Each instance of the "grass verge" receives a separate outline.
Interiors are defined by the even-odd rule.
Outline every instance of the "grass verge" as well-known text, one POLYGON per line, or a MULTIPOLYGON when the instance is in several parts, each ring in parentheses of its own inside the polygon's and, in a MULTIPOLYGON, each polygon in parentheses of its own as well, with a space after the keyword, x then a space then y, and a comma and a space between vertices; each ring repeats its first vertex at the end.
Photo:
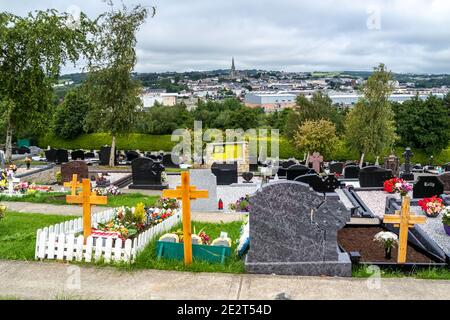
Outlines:
MULTIPOLYGON (((381 272, 380 276, 383 278, 402 278, 407 277, 419 279, 436 280, 450 280, 450 270, 443 268, 430 268, 428 269, 424 269, 407 272, 397 270, 387 269, 381 269, 380 272, 381 272)), ((359 278, 367 278, 371 277, 376 276, 373 270, 366 266, 361 267, 355 267, 352 272, 352 277, 359 278)))

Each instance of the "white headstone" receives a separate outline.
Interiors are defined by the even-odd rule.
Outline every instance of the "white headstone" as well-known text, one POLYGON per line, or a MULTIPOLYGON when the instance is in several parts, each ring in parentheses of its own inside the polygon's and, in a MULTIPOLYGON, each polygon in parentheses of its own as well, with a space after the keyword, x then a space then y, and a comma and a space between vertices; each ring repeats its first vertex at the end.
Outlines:
POLYGON ((216 175, 212 174, 211 169, 190 169, 190 183, 197 187, 197 190, 208 190, 208 199, 198 199, 191 201, 191 211, 218 211, 217 186, 217 180, 216 175))

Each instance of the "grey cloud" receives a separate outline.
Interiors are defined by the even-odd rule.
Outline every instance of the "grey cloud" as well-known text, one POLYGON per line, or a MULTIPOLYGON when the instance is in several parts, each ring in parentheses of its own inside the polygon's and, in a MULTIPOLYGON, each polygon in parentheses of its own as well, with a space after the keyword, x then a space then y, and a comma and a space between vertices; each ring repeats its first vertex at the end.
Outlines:
MULTIPOLYGON (((259 0, 157 0, 147 1, 141 3, 157 6, 157 14, 153 19, 149 19, 138 34, 138 59, 137 72, 204 70, 229 67, 231 56, 235 56, 237 67, 295 71, 330 70, 369 70, 379 62, 385 62, 392 71, 405 72, 450 73, 450 0, 395 0, 373 1, 338 0, 281 0, 277 1, 259 0), (381 30, 371 30, 366 26, 370 14, 376 16, 379 11, 381 30)), ((64 0, 58 1, 42 0, 36 5, 24 0, 12 1, 0 0, 0 9, 23 15, 32 10, 52 7, 62 11, 75 4, 92 18, 108 8, 101 0, 84 1, 78 0, 64 0)), ((129 5, 136 4, 138 0, 124 2, 129 5)))

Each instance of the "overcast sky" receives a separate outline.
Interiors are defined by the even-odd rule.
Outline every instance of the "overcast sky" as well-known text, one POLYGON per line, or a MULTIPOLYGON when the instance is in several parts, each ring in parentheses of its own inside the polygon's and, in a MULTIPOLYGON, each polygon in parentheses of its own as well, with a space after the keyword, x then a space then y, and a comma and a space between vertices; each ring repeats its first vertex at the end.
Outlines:
MULTIPOLYGON (((124 0, 127 5, 140 4, 158 7, 156 16, 147 20, 138 35, 138 64, 135 71, 144 72, 206 70, 231 67, 231 56, 235 57, 237 69, 256 69, 298 71, 369 70, 380 62, 384 62, 393 72, 450 73, 450 0, 392 0, 370 1, 346 0, 148 0, 124 0)), ((54 8, 60 11, 72 11, 79 9, 94 18, 108 7, 102 0, 18 0, 12 1, 0 0, 1 10, 23 15, 32 10, 54 8)), ((66 66, 65 72, 73 71, 73 66, 66 66)))

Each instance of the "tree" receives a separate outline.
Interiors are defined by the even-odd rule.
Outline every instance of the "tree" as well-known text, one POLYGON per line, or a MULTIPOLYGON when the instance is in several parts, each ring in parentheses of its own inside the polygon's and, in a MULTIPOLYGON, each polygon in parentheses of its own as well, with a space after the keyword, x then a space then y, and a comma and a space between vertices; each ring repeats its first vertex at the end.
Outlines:
POLYGON ((317 90, 309 100, 303 95, 299 95, 296 100, 296 105, 292 113, 288 114, 285 131, 284 129, 285 134, 288 138, 292 138, 298 127, 308 120, 317 120, 324 119, 333 122, 336 126, 339 132, 343 131, 343 125, 344 115, 341 110, 334 106, 333 106, 331 98, 327 95, 317 90))
POLYGON ((89 104, 87 99, 80 88, 76 88, 69 91, 66 95, 62 104, 57 107, 54 117, 52 129, 54 134, 64 139, 73 139, 85 132, 84 128, 86 116, 89 109, 89 104))
POLYGON ((89 67, 89 74, 87 82, 88 94, 92 107, 89 113, 89 126, 110 133, 112 137, 111 150, 109 165, 113 166, 115 161, 116 135, 128 132, 132 129, 133 120, 135 119, 137 107, 143 104, 140 98, 141 88, 140 83, 132 78, 131 74, 137 61, 136 56, 136 33, 147 18, 148 10, 139 5, 128 11, 124 4, 122 10, 114 10, 113 3, 109 2, 110 10, 99 18, 95 42, 98 49, 92 62, 89 67))
POLYGON ((310 153, 319 152, 325 157, 331 157, 332 154, 338 141, 336 134, 336 127, 331 121, 320 119, 322 120, 312 121, 308 120, 303 123, 294 134, 294 143, 299 150, 310 153))
POLYGON ((431 95, 424 101, 417 96, 401 104, 394 104, 395 117, 397 128, 397 132, 400 138, 400 143, 405 146, 413 147, 423 149, 429 153, 436 153, 447 147, 450 139, 450 117, 447 109, 445 105, 445 100, 440 99, 433 95, 431 95))
POLYGON ((0 13, 0 113, 4 121, 6 129, 6 160, 11 162, 12 141, 13 133, 22 134, 31 128, 37 131, 43 127, 49 117, 53 89, 52 85, 58 80, 61 65, 68 61, 75 63, 83 56, 89 57, 91 47, 87 37, 93 30, 93 24, 82 12, 75 24, 67 23, 73 21, 73 17, 66 13, 59 13, 55 10, 31 12, 25 18, 4 12, 0 13))
POLYGON ((388 147, 392 148, 396 139, 394 117, 389 98, 393 90, 392 83, 393 78, 391 72, 388 72, 384 64, 380 64, 374 71, 362 88, 362 96, 354 108, 348 115, 346 121, 346 135, 347 141, 352 149, 362 154, 367 154, 378 155, 388 147))

